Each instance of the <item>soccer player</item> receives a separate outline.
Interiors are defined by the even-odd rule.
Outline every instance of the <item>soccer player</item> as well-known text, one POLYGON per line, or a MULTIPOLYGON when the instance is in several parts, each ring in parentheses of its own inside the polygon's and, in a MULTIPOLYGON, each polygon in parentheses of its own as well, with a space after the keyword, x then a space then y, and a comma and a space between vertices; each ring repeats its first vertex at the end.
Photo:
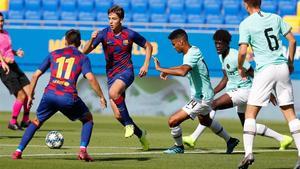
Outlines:
POLYGON ((56 50, 50 53, 44 60, 38 70, 33 74, 30 86, 28 106, 31 105, 36 85, 40 77, 46 70, 50 68, 50 80, 45 90, 37 110, 37 118, 32 121, 26 130, 16 151, 12 155, 13 159, 22 159, 22 152, 26 147, 36 131, 40 128, 42 124, 58 111, 62 112, 68 118, 73 121, 79 119, 82 123, 80 150, 78 156, 78 160, 93 161, 93 158, 88 155, 87 151, 87 147, 89 143, 93 127, 93 116, 85 104, 78 95, 76 87, 77 79, 81 73, 86 78, 97 95, 100 99, 101 108, 106 108, 106 101, 99 84, 92 71, 89 59, 77 49, 81 43, 81 36, 78 30, 71 29, 65 33, 66 46, 65 48, 56 50))
POLYGON ((195 46, 190 45, 187 33, 181 29, 177 29, 170 33, 171 34, 167 37, 171 40, 172 44, 176 51, 183 54, 183 65, 178 66, 169 68, 164 68, 160 67, 159 61, 155 58, 155 66, 156 70, 160 71, 160 77, 166 81, 168 75, 181 76, 185 76, 189 79, 191 92, 191 100, 182 108, 177 111, 169 117, 168 123, 171 130, 171 134, 175 141, 175 145, 163 152, 169 154, 184 153, 184 147, 182 141, 182 132, 180 124, 184 121, 191 118, 192 120, 198 116, 200 121, 208 121, 211 123, 208 126, 213 132, 223 138, 227 143, 228 148, 227 151, 233 151, 234 147, 238 144, 238 140, 234 138, 231 138, 223 128, 216 120, 209 117, 209 113, 212 111, 211 104, 214 94, 210 81, 208 69, 205 62, 200 49, 195 46))
POLYGON ((12 95, 13 94, 16 98, 16 99, 13 105, 12 112, 11 120, 8 124, 8 128, 14 130, 20 130, 24 127, 27 127, 29 123, 29 114, 30 110, 27 107, 27 94, 30 81, 23 72, 18 66, 14 59, 14 54, 22 58, 25 52, 21 49, 16 50, 18 51, 13 50, 12 47, 11 39, 7 31, 3 29, 4 25, 4 16, 0 11, 0 54, 2 66, 0 69, 0 77, 2 81, 12 95), (24 111, 23 118, 20 125, 16 122, 21 110, 23 106, 24 111), (8 73, 5 63, 7 63, 10 71, 8 73))
MULTIPOLYGON (((237 69, 238 63, 238 51, 230 47, 231 35, 228 31, 224 30, 217 30, 213 36, 217 53, 219 54, 219 58, 222 65, 223 74, 223 78, 219 83, 214 89, 214 93, 216 94, 223 90, 226 86, 226 93, 216 99, 212 103, 212 109, 216 111, 229 108, 236 107, 237 113, 239 117, 241 124, 244 125, 245 117, 245 111, 247 103, 248 97, 252 84, 253 70, 249 63, 245 60, 243 67, 246 71, 246 78, 244 81, 240 76, 237 69)), ((273 130, 262 124, 256 124, 256 133, 259 135, 273 138, 280 142, 280 150, 284 150, 292 143, 293 139, 288 136, 280 134, 273 130)), ((183 137, 183 143, 191 147, 195 147, 195 143, 198 138, 203 132, 206 126, 199 124, 195 131, 194 131, 192 135, 183 137)), ((211 114, 212 118, 216 114, 211 114)))
POLYGON ((239 30, 239 41, 238 66, 238 70, 242 78, 246 78, 245 70, 243 67, 248 45, 252 47, 254 54, 254 59, 256 63, 256 70, 248 99, 245 115, 244 132, 243 136, 245 155, 238 167, 241 169, 246 168, 254 162, 253 150, 253 141, 257 130, 256 117, 262 106, 267 106, 271 92, 274 91, 274 93, 277 98, 278 104, 288 123, 289 127, 297 148, 299 157, 297 162, 295 168, 300 168, 300 123, 295 114, 292 84, 290 78, 290 73, 292 73, 294 68, 293 64, 295 51, 296 41, 291 31, 291 27, 279 16, 275 14, 263 12, 260 8, 261 4, 261 0, 244 0, 244 5, 250 16, 246 18, 240 23, 239 30), (282 47, 281 35, 285 37, 289 44, 289 54, 287 58, 283 56, 282 47))
POLYGON ((134 133, 138 138, 141 143, 144 150, 149 150, 149 144, 146 138, 146 131, 142 130, 135 124, 130 116, 125 103, 125 93, 127 88, 133 83, 134 79, 134 72, 131 57, 132 46, 134 42, 135 43, 144 48, 146 52, 146 56, 144 64, 141 68, 139 73, 139 77, 143 77, 147 74, 149 63, 152 53, 152 45, 142 36, 136 32, 132 30, 122 26, 122 22, 124 17, 124 11, 122 7, 118 6, 114 6, 108 9, 109 26, 101 31, 94 31, 89 42, 85 46, 83 52, 86 54, 90 53, 92 50, 96 48, 99 43, 102 43, 103 49, 105 54, 106 64, 106 71, 108 82, 109 93, 110 103, 114 112, 115 118, 124 126, 125 130, 125 138, 130 138, 134 133))

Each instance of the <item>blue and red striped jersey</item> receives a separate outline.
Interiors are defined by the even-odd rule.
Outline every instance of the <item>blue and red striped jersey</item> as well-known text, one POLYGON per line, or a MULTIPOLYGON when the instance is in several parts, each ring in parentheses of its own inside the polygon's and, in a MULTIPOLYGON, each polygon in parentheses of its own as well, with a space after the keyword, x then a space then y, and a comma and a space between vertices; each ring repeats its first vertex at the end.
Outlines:
POLYGON ((106 71, 108 78, 110 78, 119 73, 122 72, 127 69, 133 69, 133 66, 131 58, 132 47, 133 43, 135 43, 143 48, 146 42, 146 39, 138 33, 132 30, 122 26, 122 30, 120 34, 116 35, 113 33, 110 27, 106 28, 99 32, 92 45, 96 47, 101 41, 105 55, 106 63, 106 71))
POLYGON ((78 78, 81 73, 84 75, 90 72, 92 72, 89 58, 80 52, 75 46, 70 46, 65 48, 56 50, 52 52, 45 58, 43 62, 39 68, 43 73, 50 67, 50 80, 46 88, 45 87, 45 92, 50 91, 48 90, 54 91, 58 95, 63 95, 67 93, 70 94, 77 94, 76 84, 78 78))

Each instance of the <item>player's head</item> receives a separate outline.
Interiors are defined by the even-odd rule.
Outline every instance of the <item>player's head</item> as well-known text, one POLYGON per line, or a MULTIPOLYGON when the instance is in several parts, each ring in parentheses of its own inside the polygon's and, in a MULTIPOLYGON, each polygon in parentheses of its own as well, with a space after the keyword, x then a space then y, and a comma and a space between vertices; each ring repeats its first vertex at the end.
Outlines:
POLYGON ((78 48, 81 44, 81 35, 79 31, 74 29, 72 29, 68 30, 65 34, 65 38, 66 46, 74 45, 74 46, 78 48))
POLYGON ((112 30, 118 29, 121 25, 121 23, 124 18, 124 9, 121 7, 117 5, 116 5, 109 8, 107 13, 108 13, 109 24, 112 30))
POLYGON ((249 11, 249 8, 259 8, 260 9, 261 4, 261 0, 244 0, 244 5, 246 10, 249 11))
POLYGON ((225 54, 229 48, 229 47, 231 40, 231 34, 226 30, 219 29, 221 30, 217 30, 214 34, 213 37, 216 49, 218 54, 225 54))
POLYGON ((4 30, 3 29, 4 23, 4 17, 2 13, 0 11, 0 31, 4 30))
POLYGON ((183 47, 184 49, 185 45, 188 45, 188 36, 186 32, 182 29, 177 29, 175 30, 169 34, 168 39, 170 39, 174 48, 175 48, 177 52, 182 53, 183 51, 183 47))

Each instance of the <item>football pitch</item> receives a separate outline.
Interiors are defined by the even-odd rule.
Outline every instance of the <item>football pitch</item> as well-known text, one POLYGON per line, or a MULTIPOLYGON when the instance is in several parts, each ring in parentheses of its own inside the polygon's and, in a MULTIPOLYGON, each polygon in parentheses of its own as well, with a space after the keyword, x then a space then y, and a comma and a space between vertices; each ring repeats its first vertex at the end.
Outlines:
MULTIPOLYGON (((7 169, 75 169, 79 168, 92 169, 196 169, 231 169, 236 168, 243 155, 242 128, 238 120, 220 120, 221 123, 232 136, 240 139, 240 143, 231 155, 224 154, 226 145, 224 141, 207 129, 197 142, 195 149, 191 149, 186 147, 185 154, 171 155, 164 154, 161 152, 174 144, 167 124, 168 117, 132 117, 138 125, 147 130, 150 144, 150 151, 145 152, 141 150, 140 143, 136 137, 125 139, 123 127, 111 116, 94 115, 94 128, 90 144, 88 150, 91 155, 96 161, 88 163, 77 160, 77 153, 79 148, 81 125, 80 121, 72 122, 59 113, 49 120, 42 126, 23 153, 23 160, 12 160, 10 156, 15 150, 19 142, 24 131, 14 131, 7 129, 7 124, 10 117, 10 113, 1 113, 0 124, 0 169, 7 169), (64 136, 65 142, 61 149, 49 149, 45 144, 45 135, 52 130, 60 130, 64 136)), ((264 137, 258 136, 255 138, 254 149, 256 161, 250 168, 257 169, 284 169, 293 168, 297 158, 297 153, 294 142, 289 149, 284 151, 277 150, 279 145, 277 141, 264 137)), ((274 122, 258 121, 283 134, 290 135, 286 122, 274 122)), ((182 124, 183 130, 183 135, 190 134, 197 125, 197 121, 188 120, 182 124)), ((35 114, 31 114, 31 119, 34 115, 35 114)))

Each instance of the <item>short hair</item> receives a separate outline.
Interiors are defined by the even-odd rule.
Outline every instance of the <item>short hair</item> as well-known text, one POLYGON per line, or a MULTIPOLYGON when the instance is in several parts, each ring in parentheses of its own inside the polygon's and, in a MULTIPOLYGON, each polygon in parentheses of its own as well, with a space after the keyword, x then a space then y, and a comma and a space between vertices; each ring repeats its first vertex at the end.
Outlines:
POLYGON ((110 8, 108 10, 107 14, 109 15, 111 13, 115 13, 120 19, 124 19, 124 10, 121 6, 115 5, 110 8))
POLYGON ((173 40, 179 38, 185 38, 183 39, 188 40, 188 36, 186 32, 184 31, 186 30, 181 29, 177 29, 175 30, 169 34, 168 39, 173 40))
POLYGON ((3 16, 3 13, 1 12, 0 11, 0 16, 4 17, 3 16))
POLYGON ((249 5, 249 6, 254 7, 260 7, 261 5, 261 0, 245 0, 243 1, 249 5))
POLYGON ((71 29, 69 30, 65 33, 65 40, 67 41, 68 45, 74 44, 76 46, 74 47, 79 47, 81 44, 81 35, 79 31, 80 30, 71 29))
POLYGON ((214 33, 213 38, 215 41, 217 40, 225 42, 228 44, 230 44, 231 38, 232 37, 230 33, 226 30, 221 29, 219 30, 218 30, 214 33))

